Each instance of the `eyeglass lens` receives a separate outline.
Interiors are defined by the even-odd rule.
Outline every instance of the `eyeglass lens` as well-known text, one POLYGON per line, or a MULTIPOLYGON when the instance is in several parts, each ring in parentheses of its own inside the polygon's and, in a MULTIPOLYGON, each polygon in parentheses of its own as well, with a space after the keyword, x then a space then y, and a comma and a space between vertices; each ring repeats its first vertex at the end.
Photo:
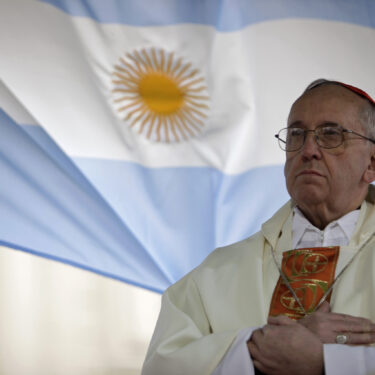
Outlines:
POLYGON ((328 126, 327 125, 318 127, 314 130, 308 130, 300 128, 294 127, 282 129, 279 133, 279 143, 281 148, 286 151, 295 151, 301 148, 305 141, 308 132, 313 132, 315 139, 319 146, 326 148, 334 148, 340 146, 343 142, 343 129, 338 126, 328 126))

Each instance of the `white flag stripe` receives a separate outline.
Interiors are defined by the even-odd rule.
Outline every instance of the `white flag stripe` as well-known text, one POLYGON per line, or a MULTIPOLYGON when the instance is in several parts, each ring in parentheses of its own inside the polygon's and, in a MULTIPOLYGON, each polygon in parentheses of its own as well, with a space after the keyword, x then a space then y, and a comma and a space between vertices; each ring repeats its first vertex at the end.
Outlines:
POLYGON ((35 125, 39 125, 36 121, 10 92, 4 83, 0 80, 0 96, 1 100, 0 103, 0 108, 7 112, 8 115, 16 122, 20 124, 35 125))
POLYGON ((1 48, 8 57, 0 62, 2 69, 6 73, 4 80, 63 149, 72 156, 134 161, 150 167, 173 166, 196 166, 209 165, 228 173, 238 173, 257 166, 279 164, 283 162, 283 155, 276 145, 273 134, 285 124, 288 109, 292 101, 302 90, 300 82, 306 83, 320 76, 345 80, 371 92, 375 84, 371 69, 375 62, 370 46, 374 45, 375 29, 335 22, 312 20, 288 20, 260 23, 232 33, 216 33, 210 26, 182 25, 142 29, 123 25, 102 24, 83 18, 74 18, 76 36, 67 26, 69 16, 57 9, 40 4, 29 8, 23 20, 18 13, 4 20, 1 27, 5 31, 11 23, 31 30, 27 38, 22 34, 3 39, 1 48), (120 56, 141 47, 157 46, 162 39, 164 48, 184 57, 200 68, 208 83, 211 112, 210 119, 199 138, 193 138, 186 142, 170 144, 152 142, 138 135, 121 120, 112 105, 112 71, 120 56), (59 49, 51 48, 49 25, 41 21, 47 18, 61 25, 56 31, 60 44, 59 49), (30 59, 24 74, 20 54, 30 59), (297 59, 303 59, 303 67, 294 66, 297 59), (348 56, 348 40, 355 50, 348 56), (36 39, 41 42, 35 47, 30 41, 36 39), (67 92, 70 97, 69 106, 65 105, 67 92), (38 97, 31 89, 38 86, 38 97), (54 107, 54 111, 45 111, 46 106, 54 107), (230 87, 231 95, 222 95, 230 87), (212 45, 208 51, 205 45, 212 45), (103 92, 99 96, 98 87, 103 92))

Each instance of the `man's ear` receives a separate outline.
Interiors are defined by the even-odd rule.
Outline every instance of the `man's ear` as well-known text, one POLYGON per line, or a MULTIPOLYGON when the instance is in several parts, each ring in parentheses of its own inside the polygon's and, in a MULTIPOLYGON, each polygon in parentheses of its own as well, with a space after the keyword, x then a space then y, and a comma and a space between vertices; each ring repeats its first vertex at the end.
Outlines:
POLYGON ((363 176, 364 181, 369 184, 375 181, 375 153, 371 155, 371 157, 370 162, 363 176))

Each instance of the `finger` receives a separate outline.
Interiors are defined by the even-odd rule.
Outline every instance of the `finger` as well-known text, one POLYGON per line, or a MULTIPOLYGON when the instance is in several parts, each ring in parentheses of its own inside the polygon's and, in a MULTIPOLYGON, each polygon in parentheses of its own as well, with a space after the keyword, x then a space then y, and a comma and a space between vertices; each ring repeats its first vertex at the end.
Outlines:
POLYGON ((295 321, 283 315, 278 315, 280 316, 270 316, 268 319, 268 324, 275 325, 292 325, 296 323, 295 321))
POLYGON ((268 374, 269 372, 268 368, 259 361, 257 360, 253 360, 253 363, 254 367, 255 367, 260 371, 265 374, 268 374))
POLYGON ((266 374, 271 374, 272 372, 272 368, 274 364, 274 360, 267 358, 267 356, 263 355, 262 351, 257 347, 256 346, 249 343, 249 349, 253 363, 254 366, 263 373, 266 374))
POLYGON ((256 344, 256 343, 260 341, 264 335, 262 328, 260 328, 254 331, 253 332, 249 340, 248 339, 248 343, 252 342, 256 344))
POLYGON ((320 320, 324 318, 333 330, 343 330, 357 332, 375 332, 375 324, 368 319, 359 317, 354 317, 349 315, 334 313, 325 314, 325 316, 321 317, 318 312, 314 319, 320 320))
POLYGON ((275 332, 279 332, 282 326, 286 326, 285 325, 277 324, 278 325, 268 324, 262 327, 262 334, 263 332, 262 340, 266 336, 275 334, 275 332))
POLYGON ((266 336, 267 331, 270 329, 271 325, 267 324, 265 325, 261 328, 261 330, 263 335, 262 337, 262 339, 265 334, 266 336))
POLYGON ((322 312, 327 313, 331 312, 331 308, 329 303, 326 301, 324 301, 321 305, 316 311, 318 312, 322 312))
POLYGON ((329 319, 333 321, 333 320, 338 321, 350 322, 355 324, 362 325, 366 324, 369 326, 373 325, 375 326, 373 322, 370 320, 366 318, 361 317, 357 317, 345 314, 339 313, 330 313, 329 315, 329 319))
POLYGON ((345 332, 364 333, 375 333, 375 325, 371 323, 367 322, 363 322, 343 321, 339 321, 335 322, 330 322, 330 327, 333 331, 338 332, 345 332))
POLYGON ((346 334, 348 338, 346 344, 351 345, 366 345, 375 343, 375 334, 373 333, 358 333, 347 332, 343 333, 346 334))
POLYGON ((258 359, 258 361, 261 357, 261 352, 259 348, 258 347, 255 342, 251 341, 249 341, 247 345, 250 354, 253 359, 258 359))

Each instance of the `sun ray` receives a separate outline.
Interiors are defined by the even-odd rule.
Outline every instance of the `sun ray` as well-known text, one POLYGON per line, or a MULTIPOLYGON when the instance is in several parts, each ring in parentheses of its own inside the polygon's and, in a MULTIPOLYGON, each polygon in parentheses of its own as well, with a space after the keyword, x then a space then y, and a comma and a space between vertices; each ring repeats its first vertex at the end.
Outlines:
POLYGON ((206 118, 207 116, 207 115, 200 111, 192 107, 188 108, 191 109, 189 110, 195 113, 201 117, 206 118))
POLYGON ((158 143, 161 139, 160 134, 162 126, 163 118, 162 114, 161 116, 159 116, 158 120, 158 124, 156 130, 156 134, 157 138, 156 140, 158 143))
POLYGON ((127 81, 122 81, 121 84, 122 88, 132 90, 137 90, 138 88, 134 83, 127 81))
POLYGON ((128 101, 132 101, 137 99, 137 97, 135 96, 122 96, 124 97, 115 98, 114 101, 115 103, 119 103, 126 100, 128 101))
POLYGON ((163 116, 163 120, 162 120, 164 132, 164 138, 165 142, 169 143, 170 141, 170 134, 169 129, 168 122, 167 120, 169 116, 163 116))
POLYGON ((178 71, 178 68, 179 70, 182 64, 182 58, 179 58, 176 63, 176 64, 172 69, 170 72, 170 76, 171 74, 174 78, 176 72, 178 71))
POLYGON ((118 110, 120 111, 124 111, 124 110, 135 106, 142 103, 143 105, 143 103, 141 99, 139 99, 126 105, 119 108, 118 110))
POLYGON ((164 72, 165 58, 165 54, 164 50, 160 50, 160 70, 164 72))
POLYGON ((176 129, 172 119, 172 116, 168 116, 168 118, 166 120, 167 126, 169 126, 173 135, 175 140, 178 141, 179 141, 179 137, 176 131, 176 129))
POLYGON ((206 104, 197 102, 193 99, 192 99, 185 97, 185 101, 190 105, 195 107, 208 109, 210 107, 206 104))
POLYGON ((157 114, 155 113, 153 113, 151 121, 149 126, 149 130, 150 134, 151 134, 153 126, 154 126, 155 121, 157 118, 157 114))
POLYGON ((194 134, 188 125, 186 124, 183 114, 182 115, 179 111, 177 114, 177 118, 180 123, 185 130, 191 135, 189 136, 194 136, 194 134))
POLYGON ((138 50, 134 50, 133 53, 136 60, 142 65, 145 72, 146 74, 149 70, 150 72, 150 69, 148 65, 142 57, 138 50))
POLYGON ((129 71, 133 73, 137 76, 139 77, 141 76, 139 71, 138 71, 130 64, 123 59, 121 57, 120 60, 124 66, 126 66, 129 70, 129 71))
MULTIPOLYGON (((112 83, 115 84, 122 84, 122 80, 112 80, 112 83)), ((114 90, 111 91, 114 92, 114 90)))
MULTIPOLYGON (((125 86, 130 89, 135 88, 137 88, 137 86, 135 82, 131 82, 130 80, 126 79, 122 79, 119 81, 116 82, 119 83, 123 86, 125 86)), ((117 77, 120 78, 122 77, 117 77)))
POLYGON ((190 117, 194 122, 194 123, 198 124, 201 128, 205 126, 205 122, 200 119, 196 118, 194 114, 190 111, 187 108, 186 112, 189 117, 190 115, 190 117))
POLYGON ((188 138, 183 129, 181 125, 180 125, 176 115, 173 115, 171 116, 176 127, 182 135, 184 139, 185 140, 189 139, 188 138))
POLYGON ((178 80, 177 78, 177 83, 180 84, 186 80, 188 79, 192 79, 195 75, 199 73, 200 72, 196 69, 194 70, 188 74, 184 75, 184 76, 179 78, 178 80))
POLYGON ((122 119, 126 123, 138 133, 155 142, 179 142, 197 135, 204 129, 210 109, 208 91, 204 78, 200 75, 199 70, 194 68, 191 62, 187 62, 181 57, 175 57, 174 53, 152 47, 147 49, 135 50, 125 53, 114 67, 112 82, 114 86, 112 91, 114 98, 113 102, 122 119))
POLYGON ((153 47, 151 50, 153 64, 156 70, 157 71, 161 71, 161 67, 159 65, 158 59, 156 55, 155 49, 153 47))
POLYGON ((166 117, 168 116, 163 115, 161 117, 160 115, 161 121, 161 128, 164 134, 164 139, 166 143, 169 143, 169 134, 166 122, 166 117))
POLYGON ((179 114, 179 116, 189 124, 191 128, 196 129, 194 130, 199 131, 199 128, 195 125, 194 121, 193 121, 188 117, 183 109, 180 109, 179 114))
MULTIPOLYGON (((115 65, 115 69, 119 71, 128 75, 129 77, 130 75, 129 71, 128 71, 120 66, 121 65, 115 65)), ((116 71, 115 73, 117 73, 116 71)))
POLYGON ((166 74, 169 75, 170 73, 170 71, 172 66, 174 54, 173 52, 171 53, 170 54, 168 60, 166 71, 166 74))
POLYGON ((127 89, 115 88, 117 89, 113 89, 112 92, 117 93, 117 92, 130 93, 138 93, 138 90, 136 89, 127 89))
POLYGON ((204 121, 196 116, 189 108, 185 108, 187 109, 184 109, 184 113, 196 124, 202 127, 205 125, 205 121, 204 121))
POLYGON ((137 68, 137 69, 142 75, 146 73, 146 71, 144 71, 142 67, 140 62, 139 62, 137 58, 136 58, 132 55, 129 53, 127 53, 126 56, 133 61, 137 68))
POLYGON ((203 100, 209 100, 209 97, 208 96, 198 95, 193 95, 186 93, 186 96, 190 98, 198 99, 203 100))
POLYGON ((121 93, 119 92, 126 93, 136 93, 134 94, 138 93, 138 89, 125 89, 118 88, 111 90, 115 93, 121 93))
POLYGON ((199 119, 196 118, 190 109, 191 108, 184 108, 186 109, 181 109, 185 115, 189 117, 193 122, 198 124, 198 125, 202 127, 204 126, 204 122, 199 119))
POLYGON ((146 124, 150 119, 152 117, 152 113, 150 111, 144 119, 143 119, 138 132, 141 133, 142 133, 144 128, 146 124))
POLYGON ((207 91, 207 86, 199 86, 201 87, 194 88, 190 88, 187 90, 185 90, 186 95, 187 94, 194 93, 198 93, 203 91, 207 91))
POLYGON ((144 108, 144 106, 142 103, 140 106, 136 108, 129 112, 128 113, 126 117, 126 120, 130 120, 133 115, 140 111, 144 108))
POLYGON ((188 89, 190 87, 202 82, 204 82, 204 79, 203 78, 199 78, 197 79, 192 81, 186 84, 181 86, 181 89, 188 89))
MULTIPOLYGON (((128 72, 128 77, 125 77, 124 80, 129 81, 136 83, 138 83, 139 82, 139 78, 137 78, 133 76, 131 76, 128 72)), ((118 82, 122 82, 120 81, 115 81, 118 82)), ((114 74, 115 76, 115 73, 114 74)))
POLYGON ((139 120, 143 117, 146 112, 146 109, 142 109, 140 114, 135 118, 134 118, 130 124, 130 127, 132 127, 137 124, 139 120))
POLYGON ((184 73, 190 68, 192 64, 190 63, 188 63, 184 65, 181 69, 175 76, 174 78, 177 80, 179 80, 184 73))
POLYGON ((134 84, 135 86, 137 82, 137 80, 135 79, 129 79, 129 77, 124 75, 124 74, 116 72, 115 71, 114 76, 115 76, 123 81, 130 82, 134 84))
POLYGON ((155 124, 154 120, 157 120, 158 125, 160 121, 160 116, 157 116, 155 113, 155 117, 153 119, 152 123, 150 124, 149 131, 147 133, 147 138, 150 138, 152 133, 153 125, 155 124))
POLYGON ((148 67, 149 67, 150 70, 153 70, 153 66, 151 60, 146 52, 147 51, 143 49, 141 52, 141 53, 145 59, 148 67))

